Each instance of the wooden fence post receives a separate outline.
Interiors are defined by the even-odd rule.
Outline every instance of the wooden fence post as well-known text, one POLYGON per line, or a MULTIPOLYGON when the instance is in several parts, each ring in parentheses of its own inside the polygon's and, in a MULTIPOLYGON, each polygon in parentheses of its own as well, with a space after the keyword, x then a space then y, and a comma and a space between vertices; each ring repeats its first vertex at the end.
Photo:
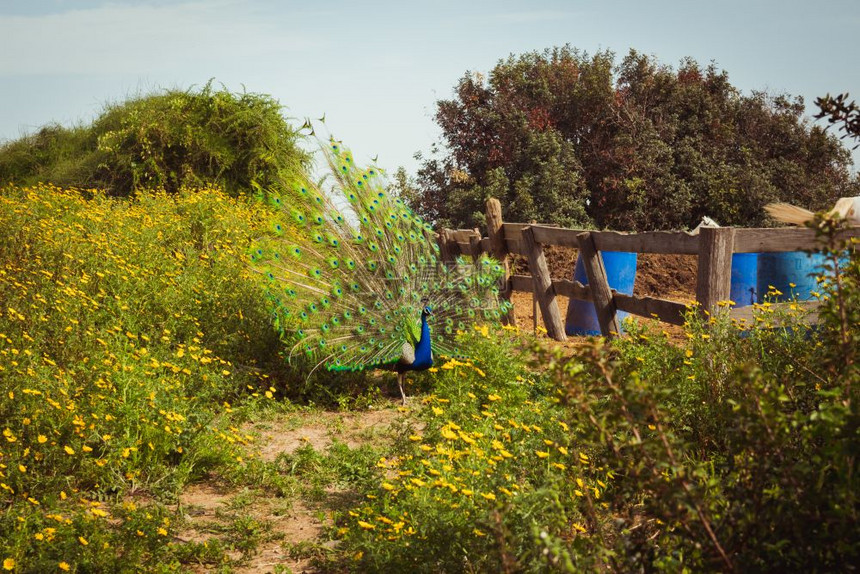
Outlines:
POLYGON ((477 263, 479 260, 482 253, 481 244, 481 233, 479 228, 475 228, 473 234, 469 235, 470 251, 472 256, 473 262, 477 263))
MULTIPOLYGON (((510 259, 505 242, 501 204, 497 198, 489 198, 486 203, 486 215, 491 255, 501 262, 503 269, 502 288, 500 295, 505 301, 511 302, 512 286, 510 278, 510 259)), ((502 319, 503 323, 512 326, 516 326, 516 315, 512 305, 502 319)))
POLYGON ((447 264, 451 263, 454 259, 450 250, 451 232, 446 227, 437 233, 437 242, 440 248, 440 256, 443 263, 447 264))
POLYGON ((702 227, 699 232, 699 246, 696 297, 702 310, 713 313, 720 301, 725 301, 730 298, 731 280, 731 264, 734 245, 735 229, 730 227, 702 227))
POLYGON ((528 227, 523 230, 522 235, 529 262, 529 267, 532 274, 534 289, 549 336, 558 341, 566 341, 566 336, 549 270, 541 244, 536 242, 532 228, 528 227))
POLYGON ((617 336, 620 332, 620 327, 618 323, 616 312, 616 305, 608 281, 602 258, 597 250, 591 232, 586 232, 578 235, 580 255, 583 259, 584 266, 588 280, 588 285, 591 290, 596 313, 601 332, 606 337, 617 336))

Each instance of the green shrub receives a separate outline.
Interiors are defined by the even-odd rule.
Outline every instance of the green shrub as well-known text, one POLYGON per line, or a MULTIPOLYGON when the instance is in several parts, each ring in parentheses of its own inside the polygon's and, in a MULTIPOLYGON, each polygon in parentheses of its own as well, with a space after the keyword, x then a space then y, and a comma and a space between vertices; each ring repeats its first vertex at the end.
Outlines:
POLYGON ((164 189, 174 194, 184 187, 220 186, 230 197, 247 193, 257 185, 269 189, 292 179, 310 158, 298 147, 299 133, 282 117, 280 104, 269 96, 250 93, 232 93, 225 89, 215 91, 209 81, 199 92, 175 90, 132 98, 124 102, 109 105, 91 125, 65 128, 58 125, 46 126, 35 133, 0 146, 0 183, 28 185, 44 182, 66 187, 100 188, 115 196, 127 196, 137 189, 164 189))
POLYGON ((252 233, 268 216, 255 202, 233 199, 212 188, 174 195, 141 194, 135 202, 110 198, 95 192, 88 201, 79 193, 44 185, 32 188, 0 189, 0 410, 0 500, 6 510, 0 518, 0 557, 12 559, 30 571, 55 571, 61 561, 88 572, 112 570, 104 561, 118 552, 127 558, 116 567, 134 571, 137 559, 152 564, 169 559, 172 527, 162 521, 173 514, 165 510, 183 484, 212 470, 242 467, 240 446, 249 438, 230 422, 231 404, 274 395, 274 375, 284 368, 278 354, 280 347, 260 286, 241 261, 252 233), (131 491, 147 499, 146 509, 124 506, 131 491))
POLYGON ((542 536, 567 536, 573 528, 585 529, 579 507, 586 490, 599 497, 606 479, 597 482, 602 471, 590 468, 588 454, 575 448, 553 388, 526 367, 526 356, 514 336, 491 334, 486 326, 465 337, 464 345, 473 360, 449 360, 432 369, 429 380, 433 393, 423 398, 418 423, 422 430, 405 433, 396 449, 397 456, 378 460, 376 477, 362 504, 339 517, 337 533, 343 554, 351 559, 349 569, 365 572, 541 571, 552 567, 551 558, 541 553, 534 542, 542 536))
MULTIPOLYGON (((777 321, 773 306, 765 303, 759 313, 758 327, 742 333, 723 313, 704 321, 696 310, 688 315, 688 343, 675 348, 665 337, 634 328, 631 337, 613 348, 597 340, 573 361, 557 361, 549 376, 567 392, 571 427, 583 446, 599 454, 594 459, 615 477, 606 493, 607 509, 587 507, 591 522, 596 525, 609 516, 613 521, 610 530, 590 529, 581 546, 562 540, 550 540, 546 547, 564 556, 604 557, 605 564, 618 571, 646 570, 843 571, 860 560, 857 451, 860 428, 858 411, 856 347, 857 336, 858 254, 823 284, 821 323, 810 331, 791 309, 777 321)), ((845 251, 831 240, 827 250, 834 265, 845 251)), ((822 222, 826 237, 833 226, 822 222)))

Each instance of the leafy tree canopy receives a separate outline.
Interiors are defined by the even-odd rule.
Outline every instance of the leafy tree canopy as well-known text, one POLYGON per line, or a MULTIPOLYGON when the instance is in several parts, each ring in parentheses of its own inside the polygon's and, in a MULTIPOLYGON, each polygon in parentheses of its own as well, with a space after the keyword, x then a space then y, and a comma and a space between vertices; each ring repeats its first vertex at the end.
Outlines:
POLYGON ((104 112, 90 125, 67 128, 57 125, 46 126, 35 133, 0 146, 0 183, 12 182, 24 185, 47 182, 66 187, 106 189, 111 195, 124 196, 139 188, 162 188, 173 193, 183 186, 201 186, 214 183, 233 196, 250 191, 257 184, 264 188, 276 185, 278 181, 289 180, 308 160, 308 155, 297 146, 300 136, 282 115, 280 104, 270 96, 213 89, 211 80, 199 91, 169 90, 106 106, 104 112))
POLYGON ((487 77, 467 72, 456 86, 454 98, 437 102, 436 120, 442 129, 442 140, 423 161, 415 183, 414 206, 422 215, 443 225, 468 228, 482 222, 483 202, 490 195, 501 199, 507 220, 631 230, 690 228, 706 214, 724 225, 755 226, 766 224, 763 204, 780 199, 813 209, 831 206, 836 197, 857 194, 858 180, 850 175, 851 157, 836 137, 805 119, 803 98, 754 92, 746 96, 730 84, 727 72, 686 59, 675 69, 633 50, 617 65, 613 52, 605 51, 590 55, 567 46, 514 56, 499 62, 487 77))

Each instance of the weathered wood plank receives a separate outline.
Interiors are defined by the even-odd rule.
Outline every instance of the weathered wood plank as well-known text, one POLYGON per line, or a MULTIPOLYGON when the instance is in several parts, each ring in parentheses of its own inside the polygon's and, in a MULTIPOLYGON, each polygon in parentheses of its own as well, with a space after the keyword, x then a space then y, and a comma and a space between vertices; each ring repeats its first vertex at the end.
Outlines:
POLYGON ((696 296, 703 311, 714 312, 719 302, 729 300, 730 296, 731 266, 735 232, 734 228, 701 227, 699 234, 699 254, 696 296))
MULTIPOLYGON (((800 251, 814 248, 817 244, 815 231, 810 228, 737 228, 735 232, 735 240, 734 253, 742 253, 800 251)), ((841 240, 851 237, 860 237, 860 226, 841 231, 838 236, 841 240)))
POLYGON ((473 261, 477 262, 482 254, 481 243, 481 239, 480 235, 476 234, 470 238, 470 243, 469 248, 473 261))
POLYGON ((522 237, 522 230, 529 226, 529 224, 521 223, 513 223, 503 222, 503 232, 504 238, 507 242, 514 241, 520 241, 522 237))
POLYGON ((527 255, 525 247, 523 244, 522 240, 514 240, 506 239, 505 243, 507 251, 512 254, 523 255, 527 255))
POLYGON ((587 301, 592 301, 592 294, 589 287, 577 281, 566 280, 553 280, 553 286, 557 294, 566 296, 572 298, 587 301))
MULTIPOLYGON (((592 296, 591 291, 588 286, 583 285, 577 281, 563 280, 552 280, 552 284, 556 294, 587 301, 592 301, 592 296)), ((533 292, 533 278, 529 275, 514 275, 510 277, 509 285, 511 286, 512 291, 523 292, 533 292)))
POLYGON ((687 309, 685 304, 673 301, 651 297, 641 297, 624 294, 613 290, 613 295, 617 309, 636 315, 649 318, 655 316, 660 320, 664 322, 676 325, 684 325, 684 315, 687 309))
POLYGON ((591 232, 596 248, 601 251, 613 251, 647 253, 678 254, 697 254, 699 240, 697 235, 679 231, 659 231, 636 233, 625 233, 610 231, 591 232))
POLYGON ((533 293, 533 283, 532 276, 528 275, 511 275, 509 283, 513 291, 533 293))
MULTIPOLYGON (((683 315, 687 308, 686 304, 668 300, 650 297, 640 297, 628 295, 611 290, 617 309, 641 316, 650 318, 655 315, 661 320, 670 324, 683 325, 683 315)), ((557 294, 592 302, 593 297, 590 288, 576 281, 562 280, 553 280, 552 284, 557 294)), ((532 277, 527 275, 513 275, 510 279, 510 284, 513 291, 524 292, 533 292, 533 286, 532 277)))
POLYGON ((440 249, 440 256, 443 262, 447 263, 453 261, 454 255, 452 252, 452 244, 451 233, 449 229, 442 229, 436 234, 436 239, 440 249))
POLYGON ((533 276, 534 292, 539 304, 548 335, 555 340, 562 341, 567 340, 551 279, 549 270, 541 244, 535 240, 533 231, 530 227, 523 230, 522 237, 528 254, 529 268, 533 276))
POLYGON ((501 205, 498 199, 494 198, 488 198, 486 202, 486 210, 485 212, 487 221, 488 237, 491 247, 489 251, 494 257, 500 260, 508 253, 505 244, 505 232, 501 205))
POLYGON ((476 229, 459 229, 455 230, 451 230, 454 240, 459 243, 468 242, 471 236, 476 233, 476 229))
POLYGON ((608 337, 617 336, 620 330, 616 314, 616 308, 612 292, 609 286, 602 258, 594 243, 591 232, 585 232, 579 235, 579 255, 583 261, 596 312, 598 323, 604 336, 608 337))
MULTIPOLYGON (((684 254, 698 254, 698 235, 682 231, 658 231, 635 233, 611 231, 592 231, 594 243, 600 251, 623 251, 643 253, 684 254)), ((813 229, 793 228, 736 228, 735 245, 735 253, 798 251, 815 247, 815 233, 813 229)), ((578 235, 578 230, 560 228, 543 224, 531 225, 535 230, 535 236, 539 243, 573 247, 577 247, 577 243, 571 240, 571 235, 578 235)), ((505 222, 503 226, 505 233, 506 247, 520 239, 522 230, 529 224, 511 223, 505 222)), ((838 235, 842 238, 860 237, 860 227, 854 227, 843 231, 838 235)))
POLYGON ((578 248, 578 235, 584 231, 543 225, 531 225, 534 232, 535 240, 542 244, 578 248))
MULTIPOLYGON (((506 245, 501 203, 495 198, 488 198, 486 205, 486 213, 488 236, 485 240, 487 244, 484 250, 500 261, 503 267, 503 284, 505 288, 501 291, 500 296, 509 303, 512 291, 508 288, 510 275, 510 259, 506 245)), ((504 324, 516 326, 516 318, 515 311, 512 306, 502 319, 504 324)))

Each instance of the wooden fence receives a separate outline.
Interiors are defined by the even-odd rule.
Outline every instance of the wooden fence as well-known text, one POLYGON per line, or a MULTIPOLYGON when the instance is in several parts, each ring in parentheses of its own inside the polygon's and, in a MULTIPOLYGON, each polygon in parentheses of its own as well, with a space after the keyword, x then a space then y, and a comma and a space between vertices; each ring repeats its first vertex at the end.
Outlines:
MULTIPOLYGON (((616 311, 621 310, 637 316, 654 317, 671 324, 683 325, 687 304, 655 297, 641 297, 619 293, 609 287, 601 252, 610 251, 687 255, 698 255, 696 299, 702 309, 714 313, 719 302, 728 300, 730 293, 732 253, 788 252, 813 249, 816 244, 815 231, 805 228, 758 228, 702 227, 697 234, 678 231, 660 231, 636 233, 567 229, 549 225, 504 222, 499 201, 491 197, 486 204, 488 236, 483 238, 479 230, 443 230, 437 235, 443 259, 449 260, 461 254, 476 257, 486 252, 505 263, 505 287, 502 296, 509 299, 512 291, 532 292, 538 304, 549 336, 560 341, 566 340, 564 324, 556 298, 557 294, 593 302, 602 334, 611 337, 620 332, 616 311), (588 282, 587 287, 572 279, 552 280, 544 254, 547 245, 577 248, 583 260, 588 282), (510 275, 509 254, 518 254, 527 257, 530 275, 510 275)), ((734 319, 752 321, 752 307, 741 307, 728 310, 734 319)), ((841 231, 841 238, 860 237, 860 227, 841 231)), ((508 320, 515 323, 516 317, 511 315, 508 320)), ((815 306, 814 301, 804 305, 815 306)))

